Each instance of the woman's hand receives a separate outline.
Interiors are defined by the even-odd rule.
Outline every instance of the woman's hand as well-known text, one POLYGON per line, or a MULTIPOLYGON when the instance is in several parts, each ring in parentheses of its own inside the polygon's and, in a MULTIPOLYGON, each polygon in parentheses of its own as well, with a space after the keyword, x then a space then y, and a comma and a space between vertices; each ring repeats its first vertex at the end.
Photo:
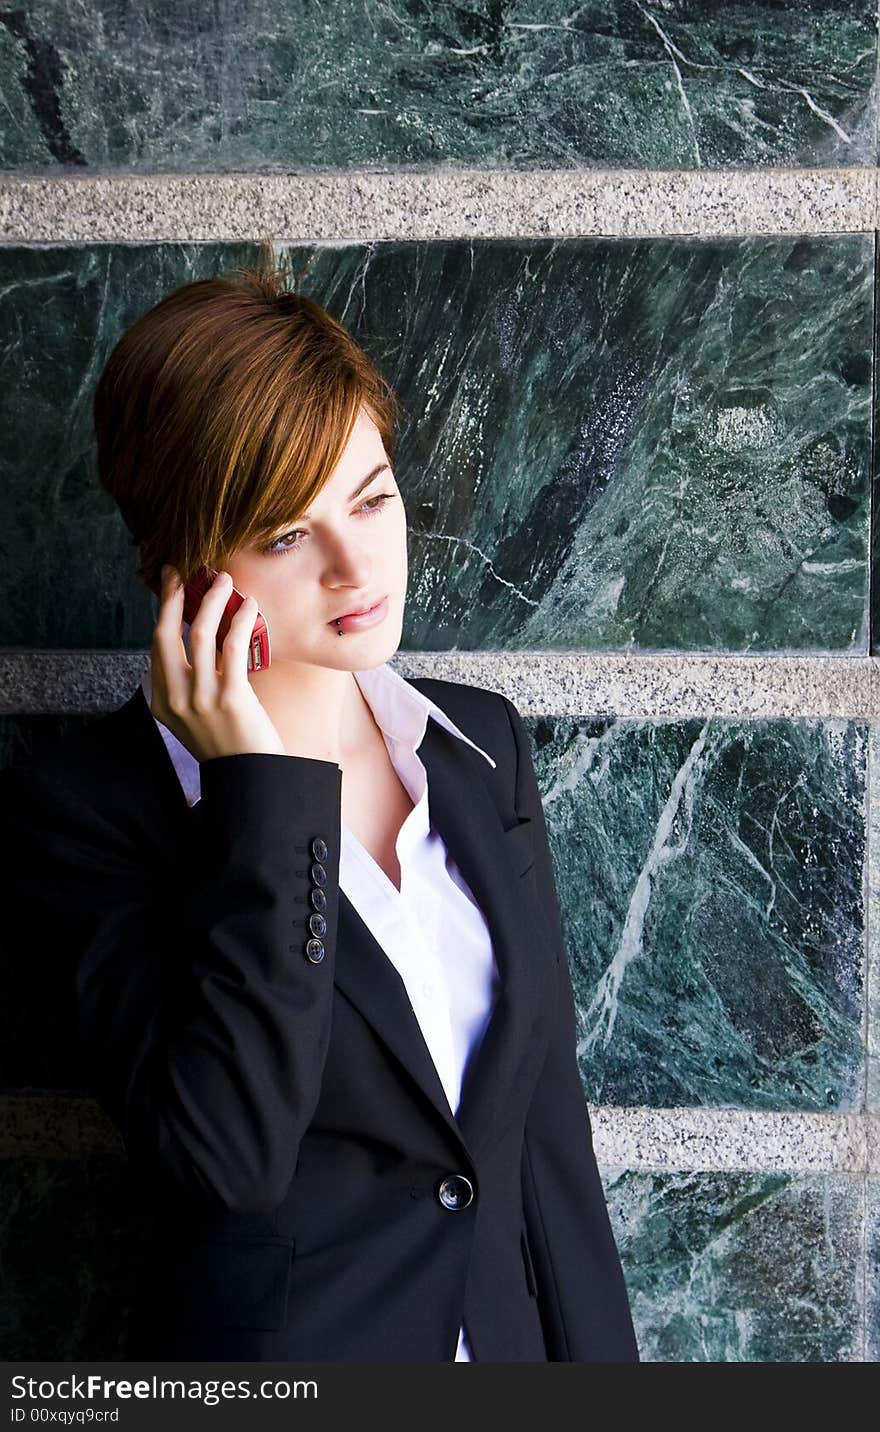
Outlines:
POLYGON ((288 754, 278 732, 247 678, 247 655, 257 609, 256 601, 248 596, 232 618, 220 653, 216 644, 218 626, 233 587, 231 575, 220 572, 204 596, 190 628, 191 665, 188 659, 182 633, 184 588, 176 569, 167 566, 163 571, 160 608, 151 648, 152 697, 149 709, 200 762, 227 755, 250 753, 288 754))

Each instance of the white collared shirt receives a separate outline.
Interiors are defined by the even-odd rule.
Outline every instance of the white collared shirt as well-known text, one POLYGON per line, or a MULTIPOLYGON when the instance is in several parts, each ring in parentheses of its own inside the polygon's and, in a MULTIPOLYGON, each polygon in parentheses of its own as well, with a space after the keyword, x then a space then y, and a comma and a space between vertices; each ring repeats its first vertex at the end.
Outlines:
MULTIPOLYGON (((453 1113, 457 1111, 464 1072, 470 1057, 483 1037, 497 992, 498 976, 489 928, 461 872, 430 822, 427 772, 417 753, 430 717, 479 752, 494 767, 496 762, 452 722, 438 705, 399 676, 387 662, 378 667, 353 673, 384 737, 392 763, 414 806, 400 828, 395 847, 402 875, 400 892, 354 834, 343 824, 340 857, 340 887, 400 974, 453 1113)), ((189 805, 200 799, 200 763, 154 715, 189 805)), ((461 1326, 454 1361, 473 1361, 466 1333, 461 1326)), ((141 682, 148 704, 152 693, 149 667, 141 682)), ((189 628, 184 622, 184 642, 189 628)))

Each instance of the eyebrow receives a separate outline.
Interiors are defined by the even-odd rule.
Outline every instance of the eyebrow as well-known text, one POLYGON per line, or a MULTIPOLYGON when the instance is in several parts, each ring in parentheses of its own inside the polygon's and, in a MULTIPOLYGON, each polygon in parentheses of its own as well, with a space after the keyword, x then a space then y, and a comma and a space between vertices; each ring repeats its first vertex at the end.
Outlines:
MULTIPOLYGON (((390 466, 387 461, 383 461, 376 466, 361 482, 348 499, 349 502, 354 501, 367 486, 382 472, 387 469, 390 470, 390 466)), ((307 512, 302 514, 302 518, 309 518, 311 514, 307 512)))

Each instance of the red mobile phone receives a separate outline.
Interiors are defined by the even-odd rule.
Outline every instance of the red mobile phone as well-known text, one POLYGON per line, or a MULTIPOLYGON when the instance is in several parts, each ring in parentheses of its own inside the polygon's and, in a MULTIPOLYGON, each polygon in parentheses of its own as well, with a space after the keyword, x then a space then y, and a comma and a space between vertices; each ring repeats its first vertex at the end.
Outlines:
MULTIPOLYGON (((270 666, 270 647, 268 627, 264 616, 258 611, 256 616, 249 647, 247 664, 248 670, 263 670, 270 666)), ((216 570, 203 568, 185 588, 183 618, 189 625, 194 620, 202 600, 217 574, 216 570)), ((234 585, 218 626, 216 647, 220 650, 229 629, 230 621, 245 600, 244 595, 234 585)))

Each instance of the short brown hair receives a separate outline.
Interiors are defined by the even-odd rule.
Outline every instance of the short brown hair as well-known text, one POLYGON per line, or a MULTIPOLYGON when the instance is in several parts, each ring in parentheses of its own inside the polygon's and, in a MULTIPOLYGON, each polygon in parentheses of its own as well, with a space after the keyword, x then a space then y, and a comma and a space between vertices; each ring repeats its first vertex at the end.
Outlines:
POLYGON ((391 463, 401 407, 390 385, 343 325, 312 299, 288 289, 288 270, 276 264, 270 245, 263 244, 258 265, 189 283, 173 291, 136 321, 116 344, 97 384, 94 407, 99 482, 114 499, 140 552, 139 575, 152 590, 159 591, 162 562, 174 564, 185 583, 203 566, 220 569, 237 549, 270 536, 306 511, 337 465, 362 405, 376 424, 391 463))

